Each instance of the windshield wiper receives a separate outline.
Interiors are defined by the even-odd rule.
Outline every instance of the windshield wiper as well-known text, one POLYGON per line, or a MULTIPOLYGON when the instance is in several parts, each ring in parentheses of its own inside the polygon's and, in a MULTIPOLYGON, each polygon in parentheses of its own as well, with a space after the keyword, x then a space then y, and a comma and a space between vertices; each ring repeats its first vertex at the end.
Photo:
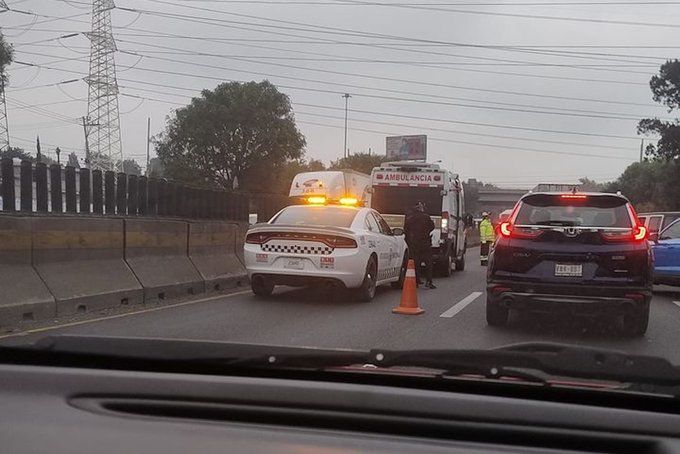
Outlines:
POLYGON ((565 377, 598 381, 613 381, 626 384, 649 385, 653 388, 669 387, 672 394, 680 396, 680 369, 665 359, 651 356, 633 355, 617 351, 553 343, 522 343, 489 350, 478 349, 456 350, 382 350, 362 351, 200 341, 63 335, 45 338, 22 350, 63 354, 96 356, 102 358, 176 362, 184 364, 211 365, 223 367, 264 368, 282 369, 293 368, 323 370, 339 367, 374 365, 378 374, 381 368, 423 368, 437 371, 434 376, 473 374, 491 378, 514 377, 530 382, 545 383, 552 377, 565 377))
POLYGON ((257 367, 262 366, 283 367, 322 368, 367 362, 370 356, 368 351, 359 351, 336 349, 323 349, 307 347, 299 347, 208 341, 162 339, 131 337, 119 337, 76 335, 59 335, 42 338, 33 345, 19 347, 3 347, 2 350, 45 352, 60 354, 94 356, 102 358, 192 363, 227 366, 257 367))
POLYGON ((680 386, 680 369, 665 359, 651 356, 633 355, 617 351, 549 343, 523 343, 490 350, 424 350, 402 351, 376 350, 372 351, 372 363, 382 367, 407 366, 433 368, 451 372, 478 373, 488 377, 517 376, 517 372, 525 372, 538 379, 541 375, 534 375, 533 371, 552 376, 593 380, 666 386, 680 386))

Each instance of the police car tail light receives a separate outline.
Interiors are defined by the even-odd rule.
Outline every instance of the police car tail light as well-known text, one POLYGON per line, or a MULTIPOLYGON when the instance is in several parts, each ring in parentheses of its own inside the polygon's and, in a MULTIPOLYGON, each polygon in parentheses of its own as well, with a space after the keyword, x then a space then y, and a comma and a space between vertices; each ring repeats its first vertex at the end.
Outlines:
POLYGON ((251 233, 246 236, 246 238, 245 242, 249 244, 262 244, 266 242, 270 239, 270 235, 266 233, 251 233))
POLYGON ((353 239, 345 237, 337 236, 326 236, 323 240, 325 243, 334 248, 357 248, 357 242, 353 239))

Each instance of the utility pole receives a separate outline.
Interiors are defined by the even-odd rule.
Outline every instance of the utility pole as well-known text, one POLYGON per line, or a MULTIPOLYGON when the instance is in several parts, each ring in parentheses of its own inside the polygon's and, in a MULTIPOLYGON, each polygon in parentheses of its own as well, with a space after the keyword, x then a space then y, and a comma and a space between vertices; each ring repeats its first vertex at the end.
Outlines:
POLYGON ((85 165, 87 169, 91 169, 90 162, 90 158, 89 137, 89 133, 87 121, 85 116, 83 116, 82 119, 82 123, 84 132, 85 142, 85 165))
POLYGON ((148 117, 147 120, 147 131, 146 152, 146 171, 147 177, 149 174, 150 154, 149 150, 150 146, 150 117, 148 117))
POLYGON ((346 93, 342 96, 345 100, 345 107, 344 130, 344 144, 343 157, 348 157, 349 155, 349 151, 347 147, 347 137, 348 115, 348 100, 351 96, 347 93, 346 93))
MULTIPOLYGON (((0 74, 0 151, 5 151, 9 150, 10 146, 9 130, 8 125, 7 111, 5 99, 4 78, 2 74, 0 74)), ((0 2, 0 7, 5 2, 0 2)))
POLYGON ((114 56, 117 47, 112 33, 111 12, 115 5, 113 0, 92 0, 92 29, 86 35, 90 40, 90 58, 89 75, 84 79, 88 85, 88 99, 87 122, 92 128, 89 135, 92 140, 88 145, 92 147, 90 159, 92 168, 104 170, 122 171, 122 164, 123 158, 121 140, 118 95, 119 91, 117 83, 114 56))
POLYGON ((641 139, 640 151, 639 162, 643 162, 643 155, 644 143, 644 139, 641 139))
MULTIPOLYGON (((3 72, 0 76, 0 151, 8 151, 10 147, 10 143, 8 123, 5 93, 5 75, 3 72)), ((0 12, 4 12, 10 10, 5 0, 0 0, 0 12)))

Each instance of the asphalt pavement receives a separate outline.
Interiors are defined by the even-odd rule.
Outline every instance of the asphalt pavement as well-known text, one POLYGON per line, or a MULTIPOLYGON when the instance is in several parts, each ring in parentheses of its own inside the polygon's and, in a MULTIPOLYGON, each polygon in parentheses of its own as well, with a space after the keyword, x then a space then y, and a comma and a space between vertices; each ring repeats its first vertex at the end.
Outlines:
POLYGON ((414 316, 392 314, 391 309, 399 303, 400 293, 388 286, 380 287, 374 301, 368 303, 356 302, 343 293, 306 289, 279 288, 270 298, 258 298, 244 288, 230 295, 201 296, 195 299, 157 307, 139 307, 139 311, 80 320, 63 321, 56 325, 33 327, 29 330, 0 335, 0 344, 10 345, 31 343, 44 336, 66 333, 70 334, 172 338, 315 347, 360 349, 491 348, 515 343, 540 341, 559 342, 617 349, 631 353, 660 355, 680 365, 680 351, 677 347, 677 339, 680 334, 680 288, 658 288, 653 299, 649 329, 645 337, 629 338, 622 335, 616 322, 568 317, 527 316, 512 314, 508 326, 501 328, 487 326, 485 319, 485 268, 479 265, 479 249, 468 250, 466 270, 454 273, 451 277, 434 279, 438 289, 418 289, 419 303, 426 313, 414 316))

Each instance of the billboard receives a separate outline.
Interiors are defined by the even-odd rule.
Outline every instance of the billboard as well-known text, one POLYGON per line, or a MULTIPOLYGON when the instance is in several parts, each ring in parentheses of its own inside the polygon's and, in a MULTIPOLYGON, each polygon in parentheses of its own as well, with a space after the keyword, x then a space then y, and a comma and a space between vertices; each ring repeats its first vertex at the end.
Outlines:
POLYGON ((394 136, 386 138, 386 155, 389 159, 400 160, 421 160, 425 161, 427 156, 427 135, 412 135, 410 136, 394 136))

